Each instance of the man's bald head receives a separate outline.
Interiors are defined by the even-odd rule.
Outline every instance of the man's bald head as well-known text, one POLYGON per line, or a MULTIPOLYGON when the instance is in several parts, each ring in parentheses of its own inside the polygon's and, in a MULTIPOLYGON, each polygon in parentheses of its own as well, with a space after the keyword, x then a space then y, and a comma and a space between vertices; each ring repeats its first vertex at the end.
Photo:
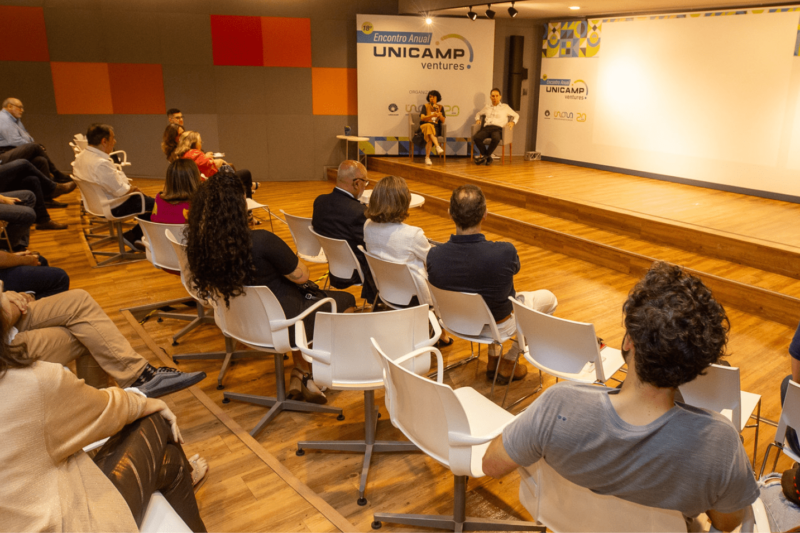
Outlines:
POLYGON ((4 99, 2 107, 6 110, 13 116, 18 119, 23 115, 24 109, 21 101, 16 98, 11 97, 4 99))
POLYGON ((367 176, 367 171, 363 164, 357 161, 347 160, 341 163, 338 168, 337 179, 337 187, 349 192, 358 198, 366 186, 367 176))

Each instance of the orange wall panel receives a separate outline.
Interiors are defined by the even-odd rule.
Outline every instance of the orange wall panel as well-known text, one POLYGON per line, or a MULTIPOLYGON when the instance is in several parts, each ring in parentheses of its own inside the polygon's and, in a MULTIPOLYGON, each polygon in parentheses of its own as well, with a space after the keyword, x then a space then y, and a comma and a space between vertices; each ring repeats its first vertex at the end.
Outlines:
POLYGON ((84 63, 52 62, 51 67, 57 110, 59 114, 113 114, 113 110, 108 65, 104 63, 84 63))
POLYGON ((356 69, 338 68, 312 68, 312 89, 313 115, 357 115, 357 82, 356 69))
POLYGON ((264 66, 273 67, 312 67, 310 18, 261 17, 263 48, 263 60, 264 66))
POLYGON ((42 8, 38 7, 0 6, 0 61, 49 61, 49 52, 44 17, 42 8))
POLYGON ((164 114, 166 110, 163 83, 162 68, 161 64, 126 64, 117 63, 108 65, 111 94, 114 114, 164 114))

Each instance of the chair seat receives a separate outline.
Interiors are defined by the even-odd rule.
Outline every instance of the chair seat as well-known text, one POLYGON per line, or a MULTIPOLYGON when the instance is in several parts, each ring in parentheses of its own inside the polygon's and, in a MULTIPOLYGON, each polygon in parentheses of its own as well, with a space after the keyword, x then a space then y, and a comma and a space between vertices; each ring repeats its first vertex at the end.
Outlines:
MULTIPOLYGON (((453 391, 464 407, 469 423, 470 432, 474 435, 482 435, 491 433, 504 427, 516 418, 512 414, 496 404, 471 387, 462 387, 453 391)), ((490 442, 481 445, 475 446, 470 465, 471 477, 483 477, 482 461, 490 442)))
POLYGON ((158 491, 153 493, 144 516, 140 529, 140 533, 159 533, 163 532, 180 533, 191 533, 192 530, 187 525, 170 505, 162 494, 158 491))
MULTIPOLYGON (((740 432, 745 428, 750 417, 756 410, 758 404, 761 399, 760 395, 753 393, 741 391, 741 420, 739 425, 737 428, 740 432)), ((732 411, 726 409, 721 413, 724 415, 730 420, 732 417, 732 411)))
POLYGON ((297 252, 298 257, 299 257, 305 261, 310 262, 323 264, 328 262, 327 258, 323 250, 319 252, 321 253, 316 256, 312 256, 305 254, 297 252))
POLYGON ((352 381, 348 382, 342 381, 335 381, 329 385, 329 388, 333 390, 373 390, 382 389, 384 386, 383 379, 375 381, 352 381))
MULTIPOLYGON (((591 384, 597 382, 597 375, 594 362, 587 363, 578 373, 570 373, 554 370, 543 365, 529 355, 529 351, 526 348, 525 359, 535 367, 542 371, 559 378, 579 383, 584 383, 591 384)), ((615 373, 620 370, 625 363, 620 350, 606 346, 601 351, 602 362, 604 374, 608 379, 615 373)))

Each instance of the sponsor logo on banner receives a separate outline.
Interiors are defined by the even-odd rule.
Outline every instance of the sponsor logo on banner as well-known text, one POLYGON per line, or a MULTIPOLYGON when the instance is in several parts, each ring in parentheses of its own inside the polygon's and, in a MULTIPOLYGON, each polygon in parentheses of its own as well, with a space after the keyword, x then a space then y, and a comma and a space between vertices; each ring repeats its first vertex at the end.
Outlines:
POLYGON ((586 118, 586 113, 577 113, 576 120, 578 122, 586 122, 587 116, 586 118))
POLYGON ((441 36, 438 41, 433 41, 433 32, 381 31, 376 30, 373 24, 365 21, 357 35, 357 43, 373 44, 372 55, 377 58, 423 60, 418 62, 422 70, 444 70, 461 71, 470 69, 474 60, 474 52, 471 44, 464 36, 453 33, 441 36))
POLYGON ((555 78, 549 79, 546 75, 542 77, 540 85, 545 88, 545 92, 561 94, 567 99, 580 100, 584 100, 588 98, 588 84, 583 80, 559 79, 555 78))
MULTIPOLYGON (((459 106, 455 105, 454 106, 442 105, 442 107, 445 113, 445 117, 456 117, 460 115, 460 110, 459 106)), ((425 108, 425 104, 415 105, 411 104, 407 104, 405 108, 406 112, 421 113, 425 108)))
POLYGON ((549 119, 551 114, 549 110, 545 110, 544 115, 546 119, 549 119))
POLYGON ((573 119, 573 112, 556 111, 554 115, 555 120, 561 120, 572 121, 573 119))
POLYGON ((397 109, 398 111, 398 107, 395 103, 391 103, 388 107, 390 113, 396 113, 397 109))

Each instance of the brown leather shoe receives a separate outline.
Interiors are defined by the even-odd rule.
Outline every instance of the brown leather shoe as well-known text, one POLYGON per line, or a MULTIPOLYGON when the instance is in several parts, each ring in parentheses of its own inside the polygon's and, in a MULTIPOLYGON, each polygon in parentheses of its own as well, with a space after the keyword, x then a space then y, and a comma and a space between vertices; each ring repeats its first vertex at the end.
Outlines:
POLYGON ((48 222, 36 224, 35 228, 38 230, 64 230, 68 228, 68 224, 63 224, 56 222, 53 220, 49 220, 48 222))
POLYGON ((77 186, 75 182, 61 183, 57 183, 53 192, 51 196, 54 198, 72 192, 77 186))
MULTIPOLYGON (((504 385, 508 383, 511 372, 515 362, 505 359, 504 358, 500 364, 500 372, 495 383, 504 385)), ((487 379, 493 380, 496 372, 498 357, 494 357, 490 356, 488 361, 487 370, 487 379)), ((514 372, 513 381, 524 379, 528 372, 527 367, 520 361, 519 361, 514 372)))

